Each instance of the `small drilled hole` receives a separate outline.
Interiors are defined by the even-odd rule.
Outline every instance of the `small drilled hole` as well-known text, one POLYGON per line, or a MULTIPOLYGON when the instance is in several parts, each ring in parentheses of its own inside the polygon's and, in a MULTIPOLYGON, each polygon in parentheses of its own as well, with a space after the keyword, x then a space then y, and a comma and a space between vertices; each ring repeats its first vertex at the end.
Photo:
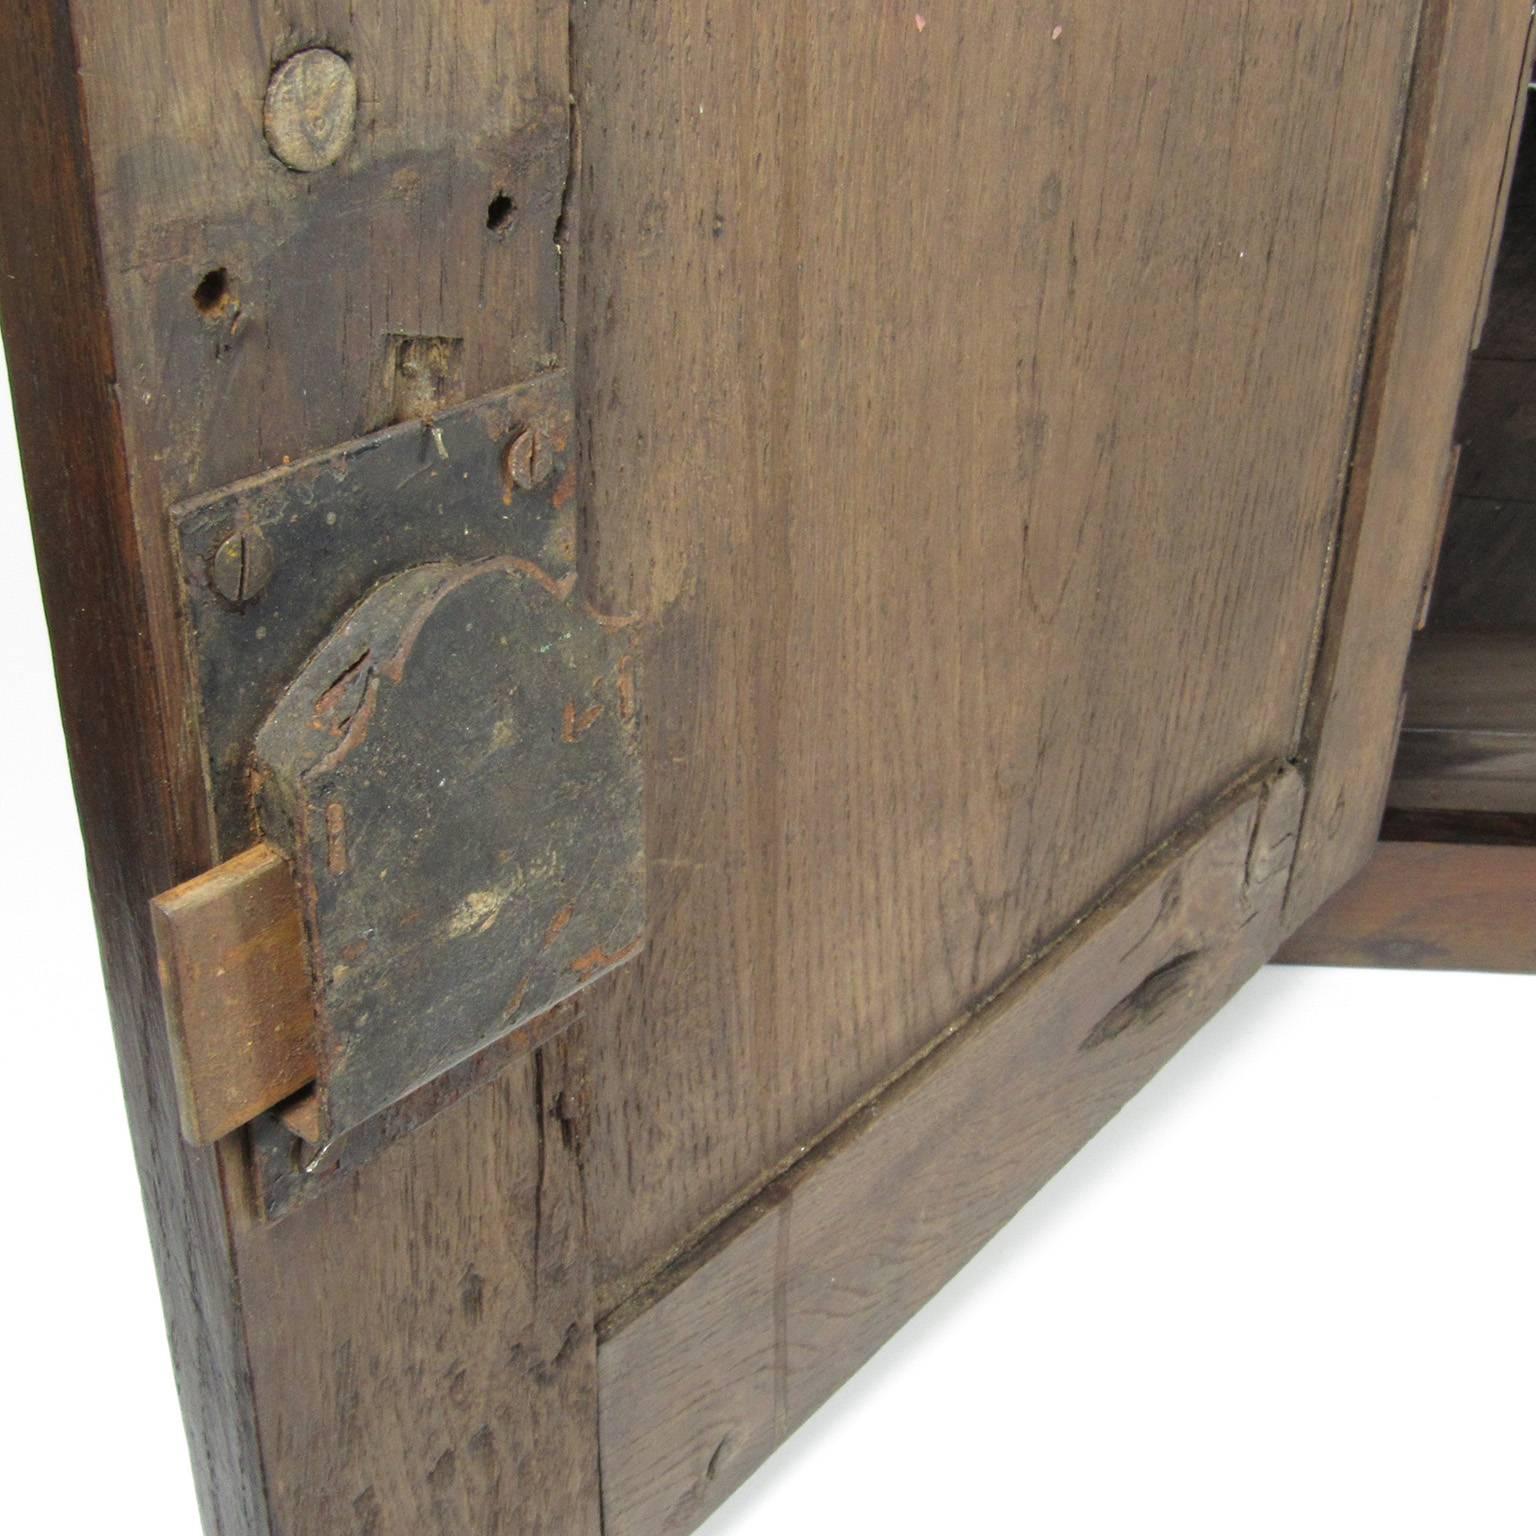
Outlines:
POLYGON ((223 314, 233 301, 227 269, 219 268, 210 271, 201 279, 194 291, 193 300, 198 311, 206 318, 215 318, 223 314))
POLYGON ((511 197, 503 191, 498 193, 488 205, 486 223, 488 229, 497 233, 505 232, 511 225, 516 213, 516 207, 511 197))

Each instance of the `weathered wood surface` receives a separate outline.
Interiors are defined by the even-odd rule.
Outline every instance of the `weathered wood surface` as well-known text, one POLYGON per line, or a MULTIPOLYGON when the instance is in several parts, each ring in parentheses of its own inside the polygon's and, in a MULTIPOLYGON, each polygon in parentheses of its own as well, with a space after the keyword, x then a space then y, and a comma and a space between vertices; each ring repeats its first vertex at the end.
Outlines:
MULTIPOLYGON (((1043 18, 1011 5, 935 0, 914 18, 861 6, 422 4, 285 3, 232 17, 221 0, 62 0, 0 13, 17 132, 3 171, 6 320, 44 578, 127 1078, 208 1529, 235 1536, 598 1530, 593 1321, 945 1033, 1250 765, 1292 754, 1323 602, 1420 8, 1417 0, 1254 0, 1241 28, 1216 28, 1175 0, 1043 18), (188 1153, 177 1130, 148 932, 147 898, 208 867, 214 850, 167 524, 170 505, 545 368, 572 322, 584 468, 580 527, 593 600, 645 626, 651 933, 644 970, 602 983, 570 1032, 449 1105, 275 1225, 254 1219, 237 1146, 188 1153), (359 94, 352 136, 323 170, 293 172, 269 153, 264 125, 271 65, 313 43, 350 59, 359 94)), ((964 1115, 941 1120, 911 1170, 937 1216, 914 1303, 1148 1073, 1274 937, 1266 914, 1180 967, 1119 976, 1132 1006, 1084 979, 1085 1004, 981 1033, 1029 1061, 1073 1038, 1060 1122, 1003 1171, 977 1224, 943 1197, 964 1115)), ((1433 191, 1397 271, 1420 351, 1395 343, 1392 369, 1455 349, 1414 306, 1424 283, 1456 331, 1475 218, 1493 205, 1476 160, 1509 117, 1495 56, 1521 29, 1493 4, 1458 7, 1422 138, 1433 191)), ((776 1426, 843 1377, 903 1313, 893 1291, 770 1397, 776 1426)), ((1330 642, 1328 684, 1358 733, 1391 731, 1353 693, 1377 681, 1375 628, 1360 623, 1330 642)), ((954 1046, 936 1052, 911 1102, 970 1092, 954 1046)), ((1378 571, 1358 591, 1411 610, 1423 561, 1378 571)), ((1412 379, 1418 407, 1391 430, 1434 436, 1439 373, 1412 379)), ((1347 747, 1351 786, 1387 772, 1382 742, 1347 747)), ((1411 463, 1385 500, 1420 490, 1411 463)), ((1336 825, 1313 832, 1320 869, 1336 825)))
POLYGON ((219 1154, 189 1146, 181 1136, 150 923, 149 899, 207 867, 202 784, 188 745, 184 694, 163 659, 176 640, 161 546, 129 487, 135 464, 126 446, 97 210, 100 176, 88 153, 80 62, 64 4, 10 4, 0 9, 0 94, 13 118, 0 174, 0 311, 42 587, 131 1128, 205 1527, 224 1536, 270 1530, 219 1154))
POLYGON ((272 1226, 251 1226, 238 1240, 243 1300, 252 1328, 252 1385, 269 1475, 274 1532, 412 1536, 425 1532, 519 1536, 599 1536, 595 1333, 580 1162, 588 1091, 578 1032, 568 1033, 390 1147, 346 1182, 272 1226))
POLYGON ((280 851, 265 842, 153 901, 153 922, 183 1130, 188 1139, 203 1146, 223 1137, 311 1083, 317 1070, 315 1021, 299 900, 291 867, 280 851))
POLYGON ((1433 561, 1456 412, 1467 359, 1480 318, 1514 137, 1521 131, 1533 36, 1530 7, 1522 3, 1451 4, 1449 0, 1429 0, 1424 9, 1364 400, 1352 459, 1333 587, 1299 755, 1310 787, 1302 850, 1291 898, 1295 925, 1367 860, 1376 841, 1394 750, 1403 675, 1426 572, 1433 561))
POLYGON ((1106 1121, 1265 958, 1278 938, 1301 806, 1300 777, 1290 769, 1240 788, 1203 814, 993 1000, 607 1323, 599 1355, 605 1536, 678 1536, 694 1527, 960 1267, 1004 1221, 1106 1121))
POLYGON ((1505 847, 1483 843, 1383 841, 1364 870, 1292 936, 1276 958, 1284 963, 1536 973, 1536 843, 1505 847))
POLYGON ((117 335, 124 418, 137 493, 167 504, 351 439, 395 419, 401 344, 434 338, 458 345, 439 404, 477 396, 534 374, 560 351, 560 253, 556 240, 569 156, 567 11, 523 0, 488 7, 479 1, 301 0, 249 8, 214 0, 77 0, 72 5, 88 102, 107 284, 117 335), (279 60, 318 42, 343 55, 354 67, 359 101, 354 135, 336 163, 308 175, 289 169, 272 153, 263 129, 269 76, 279 60))
POLYGON ((232 13, 220 0, 61 0, 0 10, 0 84, 18 116, 0 174, 5 331, 36 536, 127 1093, 206 1528, 223 1536, 307 1536, 340 1528, 381 1536, 496 1529, 578 1533, 597 1529, 590 1308, 573 1175, 577 1095, 541 1053, 439 1115, 376 1175, 340 1181, 285 1224, 257 1225, 248 1210, 238 1142, 198 1151, 182 1141, 150 930, 150 898, 211 867, 214 854, 191 682, 180 627, 167 509, 176 501, 344 441, 371 427, 520 380, 549 364, 562 336, 557 240, 568 150, 567 13, 525 1, 488 8, 468 0, 355 6, 336 0, 232 13), (262 113, 272 64, 318 40, 353 60, 361 98, 354 135, 338 162, 309 176, 288 170, 267 150, 262 113), (531 1084, 542 1072, 547 1090, 568 1095, 561 1123, 531 1084), (465 1307, 482 1275, 484 1327, 471 1327, 465 1307), (484 1357, 452 1369, 473 1338, 488 1341, 484 1357))
POLYGON ((294 1209, 347 1182, 356 1171, 372 1162, 384 1148, 413 1134, 483 1086, 493 1082, 521 1057, 535 1052, 580 1022, 579 998, 552 1009, 435 1078, 353 1130, 321 1143, 322 1123, 317 1093, 307 1093, 282 1105, 277 1115, 260 1119, 247 1128, 250 1186, 257 1219, 279 1220, 294 1209), (295 1148, 295 1134, 310 1145, 295 1148))
MULTIPOLYGON (((579 7, 573 11, 583 242, 577 361, 578 431, 589 447, 584 509, 598 599, 644 621, 651 937, 635 967, 589 1003, 596 1101, 589 1171, 601 1302, 610 1305, 957 1017, 1249 763, 1293 751, 1329 562, 1419 7, 1408 0, 1262 0, 1229 28, 1182 4, 1088 5, 1058 17, 1014 4, 937 0, 922 15, 855 2, 775 7, 690 0, 579 7)), ((1466 135, 1507 131, 1516 59, 1496 73, 1473 57, 1466 135)), ((1493 213, 1471 171, 1468 220, 1493 213)))

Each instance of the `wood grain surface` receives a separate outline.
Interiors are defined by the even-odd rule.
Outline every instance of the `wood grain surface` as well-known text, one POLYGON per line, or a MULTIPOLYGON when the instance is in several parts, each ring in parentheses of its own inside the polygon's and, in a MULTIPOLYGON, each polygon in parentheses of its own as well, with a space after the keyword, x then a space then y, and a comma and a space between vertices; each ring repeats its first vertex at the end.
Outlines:
POLYGON ((607 1323, 599 1356, 605 1536, 677 1536, 693 1528, 980 1247, 1004 1221, 1123 1104, 1266 956, 1278 936, 1301 805, 1300 777, 1289 769, 1228 795, 1119 886, 1084 923, 713 1235, 607 1323))
POLYGON ((1450 629, 1429 631, 1417 638, 1410 657, 1403 725, 1388 803, 1395 810, 1536 815, 1536 629, 1450 629))
POLYGON ((120 1047, 207 1530, 227 1536, 599 1531, 597 1321, 609 1317, 604 1412, 676 1425, 675 1462, 618 1437, 609 1512, 701 1512, 752 1464, 1138 1085, 1270 946, 1290 788, 1216 801, 1252 767, 1293 757, 1326 620, 1306 761, 1327 788, 1292 883, 1298 918, 1357 862, 1386 776, 1401 658, 1427 558, 1427 522, 1501 183, 1527 5, 1408 0, 1250 0, 1232 27, 1179 0, 1052 10, 991 0, 930 0, 923 11, 831 4, 346 0, 20 0, 0 10, 0 78, 18 108, 0 183, 3 313, 43 578, 120 1047), (283 1221, 258 1219, 238 1138, 199 1153, 179 1137, 147 900, 211 864, 207 783, 166 524, 172 503, 560 364, 577 380, 583 591, 640 635, 651 925, 643 959, 588 994, 575 1027, 346 1168, 283 1221), (751 1399, 734 1448, 681 1377, 634 1375, 667 1339, 689 1341, 676 1259, 734 1210, 716 1239, 729 1310, 694 1313, 699 1335, 730 1346, 751 1399), (265 124, 272 67, 322 45, 355 72, 357 116, 302 173, 272 155, 265 124), (845 1319, 824 1262, 850 1251, 827 1161, 874 1217, 892 1178, 929 1193, 912 1260, 889 1228, 861 1226, 869 1266, 845 1319), (802 1154, 955 1029, 889 1104, 802 1154), (1116 965, 1077 960, 1076 926, 1112 934, 1116 965), (759 1305, 771 1260, 805 1305, 759 1305), (1353 425, 1374 335, 1367 427, 1353 425), (946 1193, 973 1168, 975 1208, 946 1193), (1018 1006, 986 1007, 1022 973, 1018 1006), (1387 304, 1376 317, 1390 212, 1387 304))
POLYGON ((1510 146, 1523 124, 1533 36, 1530 7, 1522 3, 1456 4, 1429 0, 1424 9, 1368 374, 1319 662, 1298 757, 1311 788, 1290 917, 1295 926, 1368 859, 1377 837, 1394 750, 1404 668, 1427 573, 1434 559, 1462 380, 1481 317, 1511 164, 1510 146))
POLYGON ((1291 937, 1276 958, 1284 963, 1536 973, 1536 845, 1505 846, 1447 841, 1383 841, 1364 870, 1291 937))
POLYGON ((225 1165, 215 1150, 189 1148, 181 1134, 150 925, 150 898, 206 868, 206 807, 177 676, 163 667, 166 647, 175 645, 174 616, 165 603, 163 555, 145 507, 133 499, 97 214, 98 177, 88 156, 82 79, 67 5, 52 3, 0 7, 0 94, 14 116, 0 173, 0 311, 38 563, 127 1107, 204 1524, 209 1533, 266 1533, 270 1526, 224 1193, 225 1165))
MULTIPOLYGON (((1417 3, 1247 4, 1242 27, 1215 26, 1183 3, 1079 7, 1063 18, 1034 6, 935 0, 919 32, 910 12, 858 3, 772 7, 690 1, 581 7, 574 13, 583 231, 577 370, 589 556, 600 602, 644 619, 652 931, 646 954, 589 1007, 595 1095, 590 1180, 600 1302, 608 1307, 1008 974, 1247 765, 1293 751, 1336 522, 1418 13, 1417 3)), ((1515 60, 1498 122, 1507 133, 1515 60)))
POLYGON ((406 1536, 501 1532, 508 1536, 599 1536, 596 1350, 580 1151, 586 1131, 586 1071, 576 1031, 519 1060, 500 1076, 277 1225, 247 1228, 238 1244, 244 1306, 252 1321, 252 1368, 276 1532, 406 1536))
POLYGON ((208 0, 52 0, 0 9, 0 79, 19 118, 0 176, 5 332, 39 558, 124 1075, 205 1526, 220 1536, 302 1536, 339 1527, 384 1536, 497 1528, 560 1533, 595 1530, 596 1423, 581 1199, 572 1193, 579 1094, 559 1058, 523 1060, 500 1085, 453 1105, 373 1177, 344 1180, 285 1225, 255 1222, 238 1139, 199 1152, 182 1141, 151 937, 149 900, 212 864, 207 793, 167 532, 171 502, 342 441, 399 414, 513 382, 551 363, 562 332, 557 241, 568 153, 566 12, 525 1, 492 9, 465 0, 356 7, 333 0, 250 9, 208 0), (261 120, 272 65, 314 42, 353 60, 361 98, 353 141, 330 169, 302 176, 269 154, 261 120), (463 341, 436 378, 402 391, 395 373, 420 361, 420 337, 463 341), (472 1327, 461 1298, 483 1276, 485 1328, 472 1327), (480 1338, 492 1351, 470 1371, 449 1367, 480 1338))
POLYGON ((317 1035, 309 972, 305 962, 301 907, 291 867, 279 850, 264 842, 156 899, 152 905, 155 938, 184 1136, 201 1146, 216 1141, 313 1082, 317 1069, 317 1035))

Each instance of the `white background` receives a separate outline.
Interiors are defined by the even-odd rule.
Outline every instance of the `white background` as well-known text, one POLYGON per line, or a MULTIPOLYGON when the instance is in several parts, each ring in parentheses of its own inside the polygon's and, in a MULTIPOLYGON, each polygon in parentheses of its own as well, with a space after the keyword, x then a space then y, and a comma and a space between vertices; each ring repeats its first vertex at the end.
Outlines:
MULTIPOLYGON (((709 1536, 1028 1532, 1052 1536, 1170 1530, 1184 1536, 1431 1536, 1536 1533, 1536 1115, 1536 978, 1268 969, 1067 1170, 704 1528, 709 1536)), ((197 1536, 197 1519, 110 1038, 7 406, 0 393, 0 667, 6 739, 0 754, 0 936, 7 1073, 4 1262, 0 1264, 4 1466, 0 1527, 27 1533, 197 1536)))

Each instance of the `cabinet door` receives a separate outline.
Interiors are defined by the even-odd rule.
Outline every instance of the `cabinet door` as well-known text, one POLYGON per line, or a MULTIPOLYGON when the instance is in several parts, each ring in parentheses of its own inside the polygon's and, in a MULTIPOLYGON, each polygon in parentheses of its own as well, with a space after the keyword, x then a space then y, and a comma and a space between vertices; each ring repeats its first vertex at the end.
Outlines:
POLYGON ((1424 579, 1528 61, 1523 0, 1253 0, 1216 20, 1185 4, 795 3, 532 4, 61 0, 6 8, 0 62, 16 132, 0 168, 5 337, 110 991, 207 1527, 223 1533, 547 1532, 650 1536, 691 1530, 1073 1153, 1368 855, 1391 763, 1404 658, 1424 579))

